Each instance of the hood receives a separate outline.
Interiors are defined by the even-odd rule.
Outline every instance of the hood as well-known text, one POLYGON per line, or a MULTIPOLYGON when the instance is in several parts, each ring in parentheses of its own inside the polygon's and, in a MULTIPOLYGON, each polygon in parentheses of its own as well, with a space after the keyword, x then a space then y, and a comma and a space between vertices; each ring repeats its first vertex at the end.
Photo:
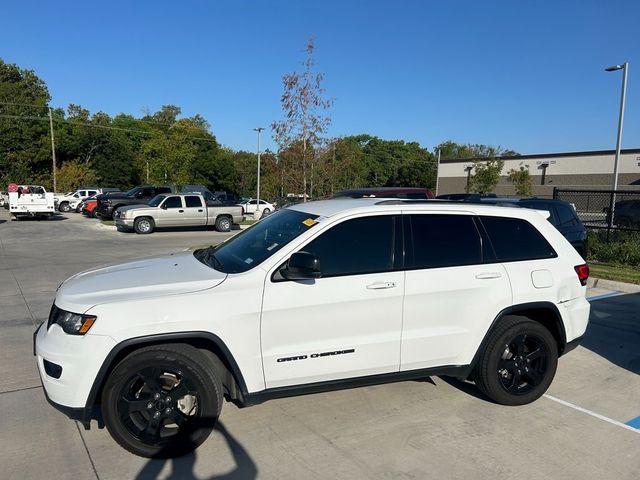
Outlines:
POLYGON ((79 313, 83 313, 97 304, 135 300, 187 293, 208 289, 217 286, 225 280, 227 274, 214 270, 195 259, 192 250, 172 254, 139 259, 95 268, 76 274, 65 281, 59 288, 56 298, 56 303, 60 308, 79 313))
POLYGON ((127 194, 123 192, 105 192, 107 193, 100 194, 95 197, 101 199, 127 199, 134 198, 131 196, 125 195, 127 194))
POLYGON ((120 207, 118 209, 119 213, 120 212, 136 209, 151 209, 156 211, 157 207, 152 207, 144 203, 139 203, 141 204, 136 204, 120 207))

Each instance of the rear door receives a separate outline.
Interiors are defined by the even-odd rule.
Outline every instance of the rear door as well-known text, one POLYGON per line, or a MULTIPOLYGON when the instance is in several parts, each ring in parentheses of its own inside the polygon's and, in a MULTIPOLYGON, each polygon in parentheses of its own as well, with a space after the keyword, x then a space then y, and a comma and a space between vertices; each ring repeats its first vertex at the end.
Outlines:
POLYGON ((498 313, 503 309, 511 305, 512 295, 508 276, 504 267, 485 251, 484 240, 474 215, 462 213, 405 213, 406 266, 404 309, 402 340, 401 371, 449 365, 465 365, 470 363, 485 333, 498 313))
POLYGON ((207 224, 207 215, 206 208, 203 204, 202 197, 198 195, 186 195, 184 198, 185 205, 184 212, 184 225, 203 226, 207 224))

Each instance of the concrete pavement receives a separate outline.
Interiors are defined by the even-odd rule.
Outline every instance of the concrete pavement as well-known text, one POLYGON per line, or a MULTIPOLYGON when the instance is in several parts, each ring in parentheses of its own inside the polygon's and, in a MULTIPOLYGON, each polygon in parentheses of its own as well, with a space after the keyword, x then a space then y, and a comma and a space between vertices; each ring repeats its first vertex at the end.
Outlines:
POLYGON ((174 461, 150 461, 125 452, 102 430, 84 431, 45 402, 31 350, 31 334, 38 323, 46 319, 57 285, 70 275, 96 265, 127 258, 179 250, 194 245, 217 243, 229 235, 210 231, 158 232, 148 236, 121 233, 72 213, 53 221, 1 222, 9 218, 5 210, 0 210, 0 452, 1 478, 60 479, 193 478, 435 478, 507 479, 513 477, 579 479, 637 479, 640 471, 640 431, 623 426, 640 414, 640 294, 595 297, 612 293, 605 289, 589 291, 594 297, 591 322, 584 345, 560 360, 557 376, 547 396, 525 407, 503 407, 486 401, 471 384, 436 377, 422 381, 413 381, 276 400, 244 410, 225 403, 219 428, 196 453, 174 461))

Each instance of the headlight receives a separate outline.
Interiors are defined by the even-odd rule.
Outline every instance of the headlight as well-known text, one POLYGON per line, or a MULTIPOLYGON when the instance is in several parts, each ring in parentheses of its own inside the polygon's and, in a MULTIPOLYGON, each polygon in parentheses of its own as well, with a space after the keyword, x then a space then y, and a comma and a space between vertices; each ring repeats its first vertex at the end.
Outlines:
POLYGON ((96 320, 97 316, 78 314, 62 310, 54 305, 52 308, 47 326, 51 326, 54 322, 62 328, 65 333, 75 335, 83 335, 87 333, 96 320))
POLYGON ((128 212, 126 211, 122 212, 118 212, 120 213, 120 217, 124 219, 127 219, 128 217, 128 212))

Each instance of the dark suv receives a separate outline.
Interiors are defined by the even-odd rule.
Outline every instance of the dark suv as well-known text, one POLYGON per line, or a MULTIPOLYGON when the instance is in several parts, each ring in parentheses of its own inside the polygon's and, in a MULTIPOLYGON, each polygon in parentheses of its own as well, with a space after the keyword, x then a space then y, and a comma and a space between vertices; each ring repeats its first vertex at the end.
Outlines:
POLYGON ((387 198, 391 198, 414 199, 418 200, 434 198, 433 194, 429 189, 409 187, 370 187, 368 188, 359 188, 340 191, 334 194, 332 198, 362 198, 366 197, 387 198))
MULTIPOLYGON (((614 220, 614 224, 616 227, 627 228, 640 228, 640 200, 623 200, 615 203, 614 220)), ((609 222, 611 214, 607 211, 607 223, 609 222)))
POLYGON ((530 198, 516 198, 497 197, 493 198, 480 198, 481 203, 507 203, 517 205, 521 207, 547 211, 551 213, 548 219, 556 228, 574 247, 582 257, 586 259, 587 253, 587 244, 588 234, 586 229, 580 220, 573 206, 569 203, 565 201, 556 199, 530 198))
POLYGON ((166 186, 152 186, 146 185, 135 187, 125 193, 114 193, 99 195, 97 197, 96 215, 100 218, 105 219, 113 219, 113 213, 120 207, 137 204, 145 204, 155 196, 162 193, 172 193, 171 188, 166 186))

